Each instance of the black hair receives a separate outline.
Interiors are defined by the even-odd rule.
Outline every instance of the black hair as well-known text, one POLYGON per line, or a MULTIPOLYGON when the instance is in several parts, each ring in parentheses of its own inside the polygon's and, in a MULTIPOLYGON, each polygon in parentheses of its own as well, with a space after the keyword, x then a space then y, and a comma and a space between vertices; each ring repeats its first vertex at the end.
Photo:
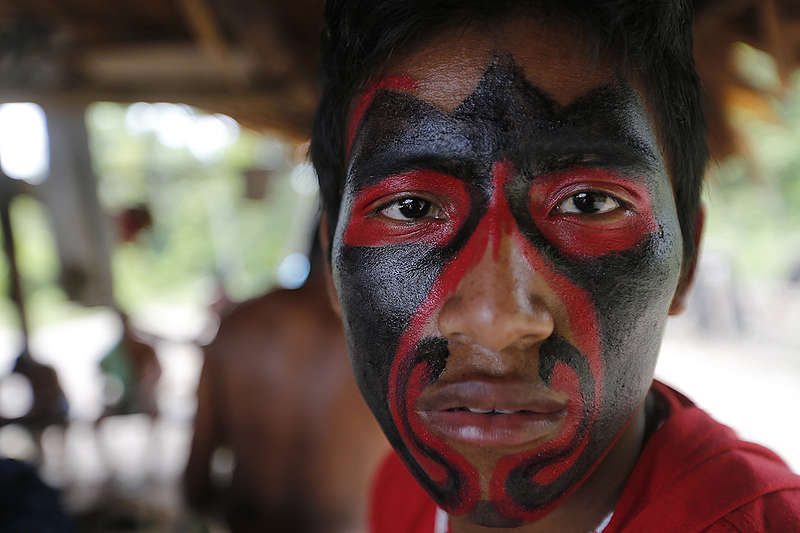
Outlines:
POLYGON ((319 179, 323 208, 332 232, 336 225, 345 175, 346 124, 352 101, 383 65, 403 46, 443 29, 510 15, 521 10, 578 24, 596 45, 618 59, 620 67, 642 86, 671 177, 684 244, 684 257, 691 258, 694 252, 696 221, 704 172, 708 157, 700 80, 696 74, 692 51, 692 10, 689 0, 468 0, 326 0, 321 53, 321 100, 314 120, 310 154, 319 179))

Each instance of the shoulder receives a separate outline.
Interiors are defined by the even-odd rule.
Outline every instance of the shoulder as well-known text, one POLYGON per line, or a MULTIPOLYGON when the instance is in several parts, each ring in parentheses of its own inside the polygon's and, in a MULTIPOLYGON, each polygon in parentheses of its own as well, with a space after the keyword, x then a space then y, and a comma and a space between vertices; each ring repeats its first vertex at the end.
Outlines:
POLYGON ((341 327, 331 308, 323 285, 317 282, 307 284, 298 289, 278 289, 252 299, 241 302, 228 311, 221 319, 214 343, 230 342, 245 335, 264 337, 279 335, 290 335, 299 331, 319 331, 329 327, 341 327))
POLYGON ((397 454, 392 450, 382 462, 376 474, 370 494, 369 514, 370 533, 432 533, 436 510, 436 505, 408 471, 397 454))
POLYGON ((240 330, 254 327, 259 320, 252 320, 255 316, 262 320, 279 317, 283 313, 293 310, 296 298, 294 292, 284 289, 278 289, 251 299, 237 303, 222 316, 219 328, 218 335, 236 335, 240 330))
POLYGON ((792 489, 780 490, 762 496, 734 510, 717 521, 704 532, 708 533, 751 533, 796 531, 800 530, 800 487, 792 489))
POLYGON ((213 341, 204 348, 206 357, 214 357, 218 355, 224 359, 226 365, 236 360, 249 360, 252 355, 267 351, 270 345, 295 334, 297 319, 303 312, 302 302, 298 299, 295 291, 280 289, 237 304, 222 317, 213 341))
POLYGON ((731 429, 717 422, 683 396, 662 384, 655 384, 653 388, 667 404, 668 414, 662 425, 649 439, 618 503, 611 531, 763 531, 782 531, 787 529, 760 529, 754 526, 747 529, 748 520, 757 525, 794 519, 792 530, 800 530, 798 500, 800 477, 792 473, 777 455, 762 446, 740 440, 731 429))

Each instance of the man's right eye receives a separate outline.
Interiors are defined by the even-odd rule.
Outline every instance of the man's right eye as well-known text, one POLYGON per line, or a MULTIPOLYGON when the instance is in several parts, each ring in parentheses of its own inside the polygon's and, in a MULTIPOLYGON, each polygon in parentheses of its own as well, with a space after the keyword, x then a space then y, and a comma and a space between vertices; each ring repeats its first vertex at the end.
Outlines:
POLYGON ((424 198, 412 196, 413 197, 405 197, 395 200, 388 204, 377 210, 377 214, 381 215, 392 220, 407 222, 422 219, 430 218, 440 220, 445 218, 445 214, 443 210, 432 202, 424 198))

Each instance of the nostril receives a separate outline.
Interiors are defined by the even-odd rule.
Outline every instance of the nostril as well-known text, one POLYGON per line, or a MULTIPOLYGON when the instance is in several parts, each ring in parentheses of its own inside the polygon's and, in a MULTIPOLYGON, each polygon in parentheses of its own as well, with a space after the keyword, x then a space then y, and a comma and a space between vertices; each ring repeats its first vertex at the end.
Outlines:
POLYGON ((516 349, 523 350, 528 350, 540 343, 551 335, 553 330, 550 328, 546 335, 544 331, 542 335, 526 335, 522 337, 514 343, 512 347, 516 349))
POLYGON ((441 334, 453 342, 476 343, 492 351, 498 351, 511 347, 528 348, 544 340, 552 334, 554 327, 554 320, 549 311, 536 299, 525 302, 515 302, 512 294, 508 301, 501 302, 489 297, 451 300, 444 305, 439 316, 438 324, 441 334))
POLYGON ((460 281, 456 289, 443 304, 438 317, 438 324, 441 334, 450 340, 478 344, 491 351, 498 352, 510 346, 530 347, 550 336, 554 328, 554 320, 549 308, 544 302, 549 289, 534 269, 522 260, 512 239, 503 239, 499 254, 495 254, 488 248, 479 262, 472 267, 460 281))

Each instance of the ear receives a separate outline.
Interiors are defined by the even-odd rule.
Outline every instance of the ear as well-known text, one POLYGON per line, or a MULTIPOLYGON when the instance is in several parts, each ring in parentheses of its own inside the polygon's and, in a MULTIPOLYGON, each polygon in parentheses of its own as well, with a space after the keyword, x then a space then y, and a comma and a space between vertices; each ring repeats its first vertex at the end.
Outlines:
POLYGON ((318 233, 318 237, 320 244, 325 266, 323 275, 325 280, 326 290, 331 307, 337 316, 341 319, 341 310, 335 286, 332 277, 332 270, 330 262, 330 235, 327 217, 323 214, 320 221, 318 233))
POLYGON ((677 315, 684 311, 686 306, 686 298, 694 280, 704 225, 705 217, 705 211, 704 206, 700 205, 698 209, 695 222, 694 241, 694 250, 692 257, 688 258, 688 262, 686 265, 669 310, 669 315, 677 315))

